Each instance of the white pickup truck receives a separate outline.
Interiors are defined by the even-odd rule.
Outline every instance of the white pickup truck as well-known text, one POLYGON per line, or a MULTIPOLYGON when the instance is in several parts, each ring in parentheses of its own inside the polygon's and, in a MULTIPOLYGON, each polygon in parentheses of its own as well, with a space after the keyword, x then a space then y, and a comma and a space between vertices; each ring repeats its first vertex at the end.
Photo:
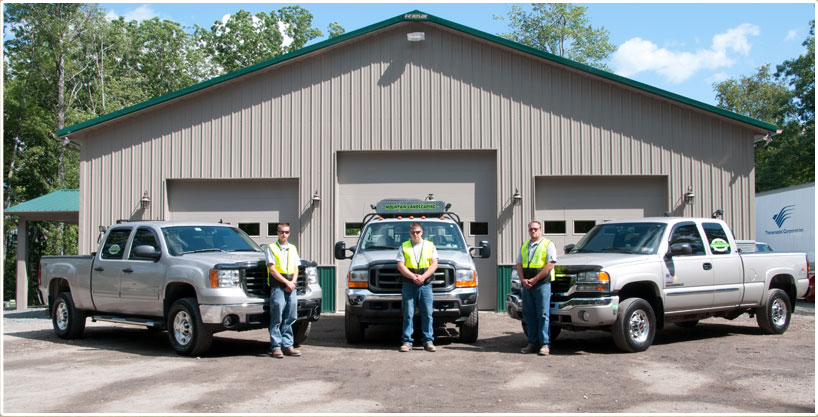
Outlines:
MULTIPOLYGON (((695 326, 699 320, 715 316, 733 319, 745 313, 756 316, 761 331, 770 334, 781 334, 788 328, 796 299, 805 297, 809 290, 807 258, 805 253, 739 253, 732 232, 723 221, 715 219, 662 217, 607 222, 594 227, 575 245, 567 245, 563 256, 558 257, 550 307, 552 339, 563 329, 571 330, 600 329, 610 330, 615 343, 621 350, 629 352, 644 351, 652 344, 656 331, 669 322, 685 327, 695 326)), ((506 310, 511 317, 519 319, 521 311, 520 280, 512 273, 511 291, 506 298, 506 310)))
MULTIPOLYGON (((54 329, 59 337, 69 339, 81 337, 88 316, 93 320, 145 326, 151 329, 167 329, 172 347, 180 354, 195 355, 208 351, 213 333, 226 330, 246 330, 267 327, 269 322, 269 289, 265 259, 262 249, 240 229, 226 224, 152 221, 118 223, 108 228, 97 252, 89 256, 46 256, 41 259, 38 276, 40 296, 48 300, 54 329)), ((293 326, 296 345, 302 343, 309 333, 311 321, 318 320, 321 312, 322 290, 318 283, 315 263, 301 262, 297 283, 298 319, 293 326)))

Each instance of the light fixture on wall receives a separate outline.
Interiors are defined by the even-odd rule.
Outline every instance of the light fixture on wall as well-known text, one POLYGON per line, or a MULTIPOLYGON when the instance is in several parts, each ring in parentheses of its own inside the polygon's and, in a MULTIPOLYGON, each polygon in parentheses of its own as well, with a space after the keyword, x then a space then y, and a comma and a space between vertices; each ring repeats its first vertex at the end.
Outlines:
POLYGON ((520 205, 522 201, 522 197, 518 189, 518 188, 515 187, 515 191, 513 195, 512 196, 512 203, 515 205, 520 205))
POLYGON ((683 197, 683 201, 685 205, 687 205, 692 206, 695 202, 695 194, 694 194, 692 186, 689 186, 687 192, 684 193, 683 197))
POLYGON ((317 190, 316 190, 313 196, 312 195, 311 203, 312 207, 316 207, 320 205, 321 198, 317 190))
POLYGON ((429 193, 425 199, 425 201, 430 201, 434 200, 434 198, 433 194, 429 193))
POLYGON ((722 218, 723 214, 724 214, 722 209, 717 209, 712 213, 711 217, 715 219, 719 219, 722 218))
POLYGON ((150 199, 149 195, 147 191, 145 191, 141 199, 140 200, 140 207, 143 211, 144 210, 148 209, 150 205, 150 199))
POLYGON ((425 32, 413 32, 411 33, 407 33, 407 40, 410 42, 420 42, 425 40, 425 32))

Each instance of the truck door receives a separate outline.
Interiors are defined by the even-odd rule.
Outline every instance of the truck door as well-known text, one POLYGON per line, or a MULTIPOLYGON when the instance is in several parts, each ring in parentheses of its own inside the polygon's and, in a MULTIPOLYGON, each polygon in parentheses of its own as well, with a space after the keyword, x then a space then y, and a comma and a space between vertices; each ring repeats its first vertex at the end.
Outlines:
POLYGON ((128 239, 132 231, 132 227, 120 227, 111 230, 95 260, 91 274, 91 292, 95 308, 102 312, 119 312, 121 284, 121 277, 128 261, 123 260, 128 239))
POLYGON ((710 253, 714 276, 714 307, 736 307, 742 300, 744 286, 743 281, 743 272, 741 260, 735 248, 730 243, 727 231, 721 223, 713 222, 703 222, 702 227, 708 242, 707 249, 710 253))
POLYGON ((136 230, 129 252, 129 256, 126 262, 127 266, 123 270, 121 282, 121 296, 123 303, 123 312, 130 314, 155 315, 163 311, 163 307, 159 297, 161 286, 165 278, 165 265, 161 262, 156 262, 152 259, 140 258, 133 253, 136 247, 142 245, 152 246, 156 250, 161 251, 159 240, 151 228, 142 226, 136 230))
POLYGON ((672 245, 678 243, 689 243, 692 249, 692 253, 688 255, 676 255, 671 257, 669 253, 664 257, 663 270, 664 274, 665 312, 675 312, 711 308, 713 301, 713 290, 714 280, 713 267, 710 257, 705 249, 704 242, 697 226, 694 222, 684 222, 674 226, 669 239, 668 248, 672 245))

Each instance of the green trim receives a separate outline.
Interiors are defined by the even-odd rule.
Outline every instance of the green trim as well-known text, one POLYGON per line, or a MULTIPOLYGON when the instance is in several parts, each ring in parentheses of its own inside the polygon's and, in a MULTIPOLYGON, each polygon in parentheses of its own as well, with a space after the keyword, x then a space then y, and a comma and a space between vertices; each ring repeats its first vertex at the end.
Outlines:
POLYGON ((50 193, 18 204, 5 209, 3 213, 12 215, 30 212, 79 212, 79 189, 64 189, 54 191, 50 193))
POLYGON ((58 130, 56 134, 60 137, 178 98, 251 73, 313 52, 399 23, 421 21, 430 22, 480 38, 584 72, 588 73, 709 112, 771 132, 776 132, 777 126, 723 109, 630 79, 552 54, 494 35, 434 16, 417 10, 412 11, 347 33, 253 65, 188 87, 93 119, 58 130))
POLYGON ((317 268, 318 276, 318 280, 322 290, 322 313, 332 313, 336 312, 336 268, 333 266, 320 266, 317 268))
POLYGON ((514 266, 515 265, 498 265, 497 270, 497 299, 496 312, 505 312, 505 301, 506 295, 510 292, 511 276, 514 266))

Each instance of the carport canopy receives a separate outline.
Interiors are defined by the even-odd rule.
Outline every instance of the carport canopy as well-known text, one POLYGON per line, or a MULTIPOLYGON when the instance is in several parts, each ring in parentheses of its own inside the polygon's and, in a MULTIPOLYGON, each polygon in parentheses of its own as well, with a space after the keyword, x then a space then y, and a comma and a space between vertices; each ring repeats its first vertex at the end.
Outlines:
POLYGON ((17 216, 19 220, 17 230, 17 273, 16 290, 17 310, 27 308, 28 292, 27 261, 27 222, 36 221, 46 221, 78 224, 79 214, 79 189, 62 189, 50 193, 5 209, 3 215, 12 216, 17 216))

